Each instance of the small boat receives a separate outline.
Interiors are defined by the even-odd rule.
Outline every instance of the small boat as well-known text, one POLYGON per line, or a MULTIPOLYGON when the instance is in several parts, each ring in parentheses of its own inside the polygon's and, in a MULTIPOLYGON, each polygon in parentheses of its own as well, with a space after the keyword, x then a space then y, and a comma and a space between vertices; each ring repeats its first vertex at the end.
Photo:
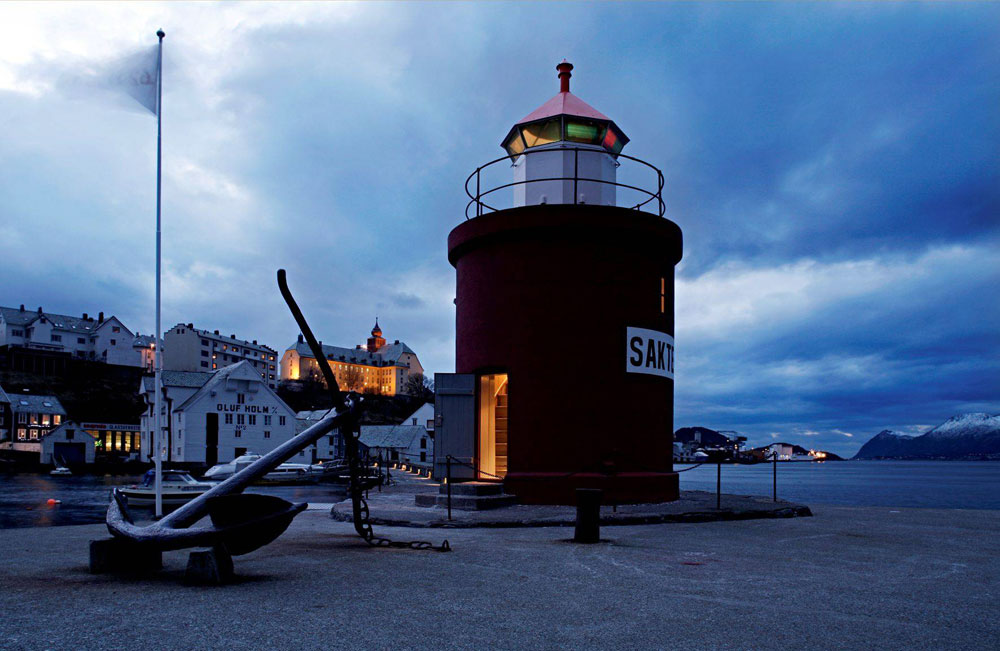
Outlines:
MULTIPOLYGON (((211 489, 215 485, 195 480, 187 471, 163 469, 162 504, 166 506, 176 506, 183 505, 211 489)), ((149 470, 144 476, 142 484, 119 488, 121 494, 126 497, 130 506, 153 506, 155 502, 155 470, 149 470)))
POLYGON ((260 454, 246 453, 227 463, 219 464, 213 466, 204 473, 203 479, 214 481, 221 481, 227 479, 259 459, 262 458, 260 454))
POLYGON ((72 476, 72 473, 70 469, 64 466, 57 466, 56 468, 50 471, 49 476, 72 476))

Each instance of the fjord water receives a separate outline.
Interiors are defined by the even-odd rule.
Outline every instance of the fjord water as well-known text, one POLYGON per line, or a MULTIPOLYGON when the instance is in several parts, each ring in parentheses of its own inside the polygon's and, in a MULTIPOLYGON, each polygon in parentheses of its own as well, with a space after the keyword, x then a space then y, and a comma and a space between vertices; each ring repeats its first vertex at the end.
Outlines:
MULTIPOLYGON (((777 464, 778 498, 810 505, 819 504, 921 508, 1000 509, 1000 461, 920 461, 886 460, 877 461, 785 462, 777 464)), ((772 463, 762 463, 754 465, 722 465, 722 493, 772 496, 772 463)), ((680 474, 680 490, 696 490, 715 491, 717 467, 713 464, 706 464, 680 474)), ((691 464, 676 464, 675 469, 682 470, 691 464)))
MULTIPOLYGON (((83 476, 54 477, 44 474, 0 474, 0 528, 92 524, 104 522, 111 489, 116 486, 135 484, 142 478, 135 476, 83 476), (59 500, 58 505, 47 504, 48 499, 59 500)), ((252 487, 245 492, 272 494, 292 502, 335 503, 346 498, 346 488, 328 483, 303 486, 284 486, 252 487)), ((147 509, 136 512, 137 517, 148 517, 152 511, 147 509)))
MULTIPOLYGON (((922 461, 845 461, 817 463, 778 463, 778 498, 811 505, 828 504, 862 506, 981 509, 1000 509, 1000 462, 922 461)), ((43 474, 0 474, 0 528, 103 523, 111 487, 137 482, 138 477, 114 476, 51 477, 43 474), (55 506, 46 503, 49 498, 61 501, 55 506)), ((772 464, 722 465, 722 489, 724 493, 770 496, 772 488, 772 464)), ((249 491, 273 494, 294 502, 332 503, 346 498, 345 491, 341 486, 315 485, 292 487, 254 487, 249 491)), ((682 490, 702 490, 714 492, 716 485, 716 466, 707 464, 680 474, 682 490)), ((677 464, 677 469, 687 468, 691 464, 677 464)))

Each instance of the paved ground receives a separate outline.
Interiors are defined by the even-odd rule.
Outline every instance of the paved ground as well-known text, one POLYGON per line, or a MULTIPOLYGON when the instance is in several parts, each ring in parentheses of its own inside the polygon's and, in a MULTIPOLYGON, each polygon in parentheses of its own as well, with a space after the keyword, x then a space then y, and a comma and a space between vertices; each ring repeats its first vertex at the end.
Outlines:
MULTIPOLYGON (((513 505, 493 510, 471 511, 452 509, 452 519, 448 520, 447 508, 442 506, 428 507, 416 506, 415 494, 439 494, 439 484, 428 479, 399 471, 393 474, 397 483, 385 491, 370 491, 367 499, 373 523, 382 525, 444 528, 532 526, 574 526, 577 509, 573 506, 513 505)), ((609 506, 601 506, 601 520, 604 525, 645 524, 668 522, 695 522, 782 517, 805 517, 811 515, 809 507, 782 500, 775 502, 765 497, 723 494, 718 510, 716 494, 703 491, 682 491, 680 499, 670 503, 609 506)), ((335 520, 353 522, 351 501, 344 501, 328 509, 335 520)))
POLYGON ((569 544, 567 528, 477 529, 446 530, 379 527, 378 533, 400 539, 451 540, 453 553, 366 548, 347 523, 333 522, 325 511, 303 512, 278 542, 235 560, 240 582, 221 588, 188 588, 180 582, 187 556, 181 552, 165 554, 166 569, 149 579, 87 574, 87 540, 106 535, 99 525, 0 530, 0 649, 48 649, 355 648, 359 649, 570 648, 632 649, 783 648, 1000 649, 997 609, 1000 582, 1000 511, 920 510, 812 506, 815 517, 803 518, 605 527, 606 543, 587 546, 569 544))

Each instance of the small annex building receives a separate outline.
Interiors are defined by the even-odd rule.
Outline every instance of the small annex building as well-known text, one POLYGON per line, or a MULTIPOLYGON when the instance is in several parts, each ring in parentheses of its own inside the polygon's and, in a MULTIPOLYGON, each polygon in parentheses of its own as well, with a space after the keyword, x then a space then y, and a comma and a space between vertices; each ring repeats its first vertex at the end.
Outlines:
POLYGON ((91 464, 95 462, 96 456, 96 438, 75 421, 65 421, 41 439, 40 463, 44 465, 70 465, 91 464))
MULTIPOLYGON (((295 436, 296 414, 277 395, 250 362, 243 360, 211 373, 174 372, 162 374, 166 397, 162 422, 164 447, 169 448, 164 460, 170 462, 210 466, 231 460, 246 453, 264 454, 295 436)), ((143 378, 147 411, 143 418, 143 437, 151 436, 153 426, 153 378, 143 378)), ((307 460, 304 451, 299 454, 303 463, 307 460)), ((143 450, 151 449, 144 440, 143 450)))
POLYGON ((386 462, 395 462, 431 466, 433 462, 433 440, 424 426, 418 425, 400 424, 402 425, 361 425, 359 440, 363 454, 367 454, 369 460, 381 459, 386 462))

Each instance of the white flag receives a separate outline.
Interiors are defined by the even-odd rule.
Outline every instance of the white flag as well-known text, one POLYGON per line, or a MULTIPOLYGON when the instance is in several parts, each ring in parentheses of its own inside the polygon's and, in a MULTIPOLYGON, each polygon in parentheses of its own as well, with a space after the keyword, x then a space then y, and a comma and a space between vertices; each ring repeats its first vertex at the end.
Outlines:
POLYGON ((87 63, 81 61, 60 77, 56 85, 66 97, 87 100, 101 99, 126 110, 145 110, 157 116, 157 86, 159 70, 158 46, 152 46, 113 60, 87 63))
POLYGON ((123 90, 140 104, 156 116, 158 110, 157 101, 157 83, 159 74, 158 55, 158 45, 123 58, 110 68, 108 82, 113 86, 123 90))

